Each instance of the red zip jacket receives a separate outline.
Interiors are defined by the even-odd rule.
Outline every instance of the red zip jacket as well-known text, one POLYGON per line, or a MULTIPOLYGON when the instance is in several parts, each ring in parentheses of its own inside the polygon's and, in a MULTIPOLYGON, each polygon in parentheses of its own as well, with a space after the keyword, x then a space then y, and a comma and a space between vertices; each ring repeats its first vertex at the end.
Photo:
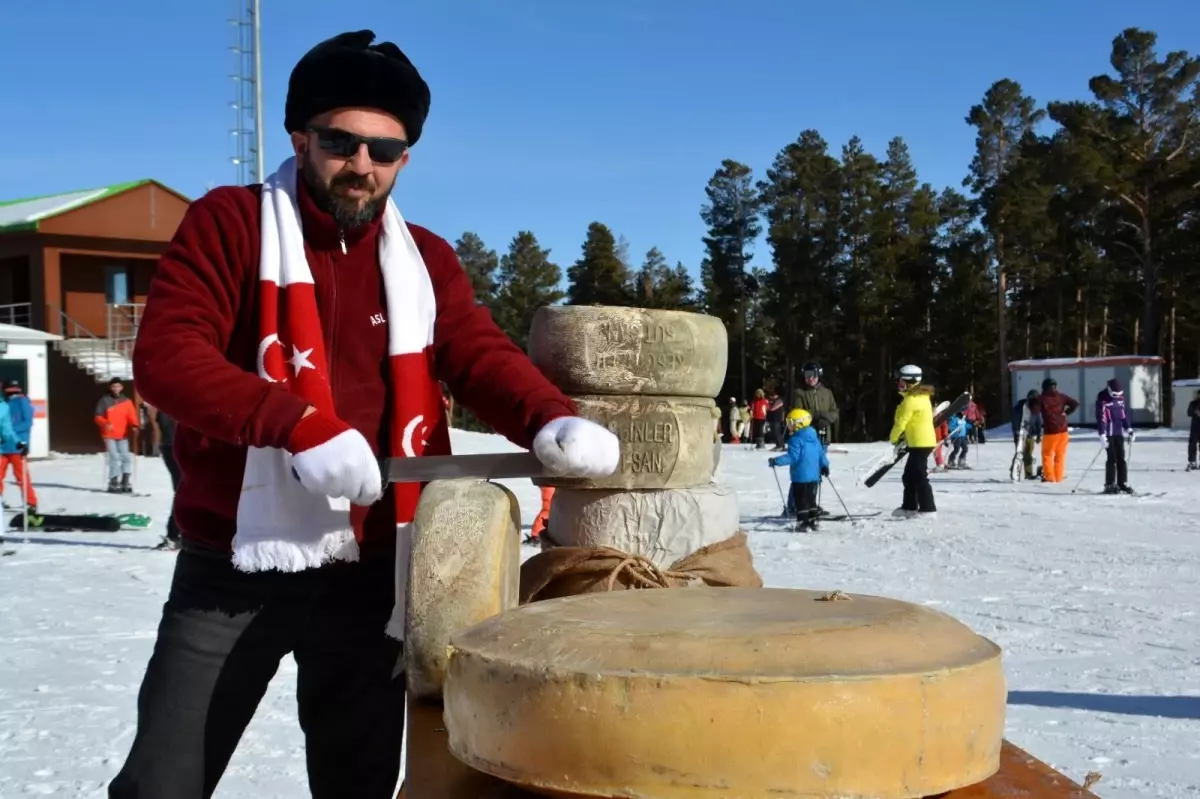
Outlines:
MULTIPOLYGON (((284 448, 308 403, 284 388, 257 377, 260 186, 218 188, 192 203, 158 266, 151 284, 133 356, 135 385, 142 398, 178 421, 174 450, 182 475, 172 510, 185 538, 205 546, 230 552, 247 446, 284 448)), ((384 287, 378 261, 379 220, 342 234, 331 216, 317 209, 301 181, 297 181, 306 252, 314 279, 335 408, 340 417, 363 434, 379 454, 389 454, 387 325, 384 287)), ((551 419, 577 413, 575 405, 543 376, 475 300, 469 280, 449 243, 426 229, 408 225, 430 273, 437 306, 431 373, 482 420, 520 447, 530 448, 536 432, 551 419)), ((395 536, 394 504, 390 490, 367 514, 362 544, 363 556, 395 536)))
POLYGON ((1056 388, 1042 393, 1040 397, 1040 404, 1044 435, 1053 435, 1067 432, 1069 424, 1067 417, 1073 413, 1079 406, 1079 402, 1067 395, 1060 393, 1056 388))

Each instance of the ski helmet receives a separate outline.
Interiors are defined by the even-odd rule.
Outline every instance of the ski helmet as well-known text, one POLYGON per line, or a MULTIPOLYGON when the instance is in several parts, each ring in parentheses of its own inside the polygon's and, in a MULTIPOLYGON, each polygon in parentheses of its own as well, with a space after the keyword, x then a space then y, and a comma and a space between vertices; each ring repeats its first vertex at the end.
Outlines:
POLYGON ((901 367, 897 373, 897 378, 911 384, 919 383, 922 379, 922 370, 916 365, 909 364, 901 367))
POLYGON ((820 378, 823 376, 823 369, 820 363, 815 361, 807 361, 802 367, 802 372, 805 377, 811 377, 809 376, 820 378))
POLYGON ((812 417, 808 410, 800 408, 790 410, 786 418, 786 423, 789 428, 802 429, 810 426, 812 422, 812 417))

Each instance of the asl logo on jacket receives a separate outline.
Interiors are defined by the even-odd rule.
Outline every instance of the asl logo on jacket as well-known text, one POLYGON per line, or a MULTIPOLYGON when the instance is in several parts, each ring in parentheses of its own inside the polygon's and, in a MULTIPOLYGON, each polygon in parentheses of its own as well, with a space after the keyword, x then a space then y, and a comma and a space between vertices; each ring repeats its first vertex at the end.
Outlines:
POLYGON ((373 327, 382 324, 386 324, 387 321, 383 313, 377 313, 371 315, 369 319, 373 327))

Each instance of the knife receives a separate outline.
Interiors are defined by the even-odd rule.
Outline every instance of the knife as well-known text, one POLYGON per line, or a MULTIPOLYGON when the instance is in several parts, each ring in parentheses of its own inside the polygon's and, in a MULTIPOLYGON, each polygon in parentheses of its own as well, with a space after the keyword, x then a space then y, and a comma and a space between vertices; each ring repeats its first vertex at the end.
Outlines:
POLYGON ((533 452, 508 452, 497 453, 389 458, 383 460, 381 464, 385 481, 394 483, 425 482, 436 480, 470 478, 489 480, 512 478, 548 477, 552 476, 533 452))

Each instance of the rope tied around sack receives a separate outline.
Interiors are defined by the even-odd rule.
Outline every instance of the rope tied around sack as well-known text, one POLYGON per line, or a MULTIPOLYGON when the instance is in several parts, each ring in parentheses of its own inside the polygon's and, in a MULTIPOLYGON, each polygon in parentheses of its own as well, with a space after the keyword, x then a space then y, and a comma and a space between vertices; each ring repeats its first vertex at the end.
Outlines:
POLYGON ((613 568, 606 582, 605 591, 611 591, 615 589, 619 578, 623 575, 636 584, 636 588, 667 588, 675 586, 678 581, 690 582, 696 579, 689 573, 668 568, 660 569, 651 561, 642 556, 628 555, 613 568))

